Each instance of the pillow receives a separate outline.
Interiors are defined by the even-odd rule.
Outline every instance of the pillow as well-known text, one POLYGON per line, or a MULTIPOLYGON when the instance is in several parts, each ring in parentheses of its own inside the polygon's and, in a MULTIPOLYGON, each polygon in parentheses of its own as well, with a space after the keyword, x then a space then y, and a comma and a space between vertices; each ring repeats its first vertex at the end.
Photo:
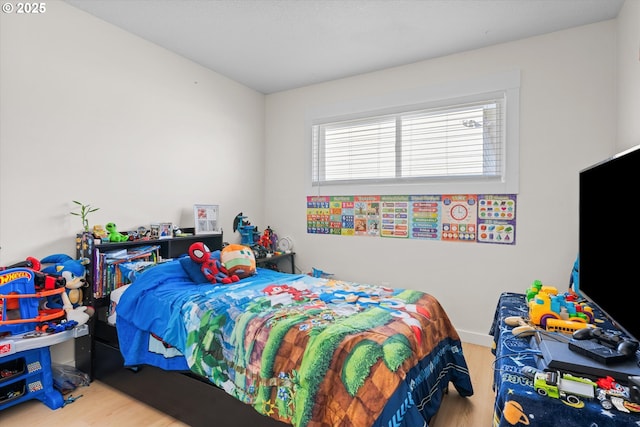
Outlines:
POLYGON ((248 246, 237 244, 229 244, 220 251, 220 260, 230 275, 237 275, 240 279, 248 277, 256 273, 256 265, 255 256, 252 249, 248 246))
POLYGON ((107 320, 109 324, 114 325, 116 324, 117 318, 116 308, 122 295, 128 288, 132 284, 128 284, 119 287, 114 290, 110 292, 110 305, 107 320))
MULTIPOLYGON (((202 272, 201 265, 193 261, 188 254, 178 259, 181 265, 191 280, 192 281, 197 284, 202 284, 211 283, 205 276, 202 272)), ((220 249, 210 253, 210 259, 216 259, 220 260, 220 249)))

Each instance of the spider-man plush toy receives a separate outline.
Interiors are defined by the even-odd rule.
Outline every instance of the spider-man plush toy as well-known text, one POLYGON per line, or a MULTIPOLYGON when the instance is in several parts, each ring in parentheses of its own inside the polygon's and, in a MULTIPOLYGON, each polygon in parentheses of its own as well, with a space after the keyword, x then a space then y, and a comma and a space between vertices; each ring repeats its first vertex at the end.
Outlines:
POLYGON ((209 248, 203 242, 196 242, 191 245, 188 250, 189 256, 194 262, 200 264, 203 275, 212 283, 218 283, 227 284, 238 281, 239 277, 236 275, 229 275, 227 269, 221 264, 220 260, 213 257, 209 248))

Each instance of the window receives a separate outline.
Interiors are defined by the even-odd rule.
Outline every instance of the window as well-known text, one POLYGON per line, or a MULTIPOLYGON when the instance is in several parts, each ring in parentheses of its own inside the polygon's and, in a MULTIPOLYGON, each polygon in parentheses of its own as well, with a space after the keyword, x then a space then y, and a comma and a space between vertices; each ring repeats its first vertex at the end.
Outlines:
POLYGON ((313 178, 316 184, 327 182, 335 183, 362 180, 394 180, 453 177, 468 178, 501 178, 504 146, 502 129, 504 99, 488 99, 483 102, 458 105, 379 116, 355 120, 314 125, 313 134, 314 157, 313 178))
POLYGON ((352 112, 311 118, 311 183, 313 187, 334 188, 351 187, 350 192, 364 195, 371 186, 384 186, 386 193, 403 194, 409 192, 423 194, 466 193, 517 193, 518 140, 517 136, 519 72, 515 78, 503 80, 504 87, 496 90, 500 80, 488 86, 491 91, 481 91, 466 84, 463 90, 472 90, 471 96, 454 90, 455 97, 440 96, 435 101, 423 100, 403 106, 386 107, 378 102, 380 108, 354 113, 353 107, 344 109, 352 112))

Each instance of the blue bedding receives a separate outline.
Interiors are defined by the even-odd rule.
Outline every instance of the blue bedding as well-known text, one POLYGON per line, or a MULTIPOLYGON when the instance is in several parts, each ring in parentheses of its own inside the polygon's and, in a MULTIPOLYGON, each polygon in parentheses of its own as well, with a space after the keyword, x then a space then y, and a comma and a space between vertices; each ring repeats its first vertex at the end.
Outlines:
POLYGON ((171 261, 145 271, 122 296, 117 307, 117 327, 121 351, 128 366, 148 364, 168 370, 191 370, 252 407, 262 414, 296 426, 359 425, 425 427, 440 406, 442 395, 451 381, 461 396, 471 396, 473 390, 458 335, 438 301, 432 296, 422 292, 276 272, 268 269, 258 269, 256 274, 229 285, 196 284, 179 261, 171 261))
POLYGON ((185 357, 167 357, 163 354, 148 352, 149 341, 154 339, 151 334, 162 338, 165 344, 170 343, 183 355, 186 341, 186 330, 184 326, 186 303, 205 294, 211 298, 222 297, 236 289, 250 289, 301 277, 303 275, 284 275, 269 269, 258 268, 256 274, 232 285, 210 284, 202 282, 194 283, 191 277, 178 261, 171 261, 145 271, 125 293, 117 306, 117 328, 120 347, 126 366, 133 366, 147 364, 159 367, 166 370, 189 370, 185 357))

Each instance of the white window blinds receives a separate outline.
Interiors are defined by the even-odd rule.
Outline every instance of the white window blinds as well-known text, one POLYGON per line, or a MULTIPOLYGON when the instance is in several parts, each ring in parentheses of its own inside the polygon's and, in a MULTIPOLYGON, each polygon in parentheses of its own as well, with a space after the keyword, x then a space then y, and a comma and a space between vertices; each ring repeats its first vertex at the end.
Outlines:
POLYGON ((399 182, 417 180, 460 179, 503 179, 505 155, 505 96, 494 94, 490 97, 470 102, 361 118, 352 120, 327 122, 312 125, 312 182, 315 186, 327 184, 350 184, 368 182, 399 182))

